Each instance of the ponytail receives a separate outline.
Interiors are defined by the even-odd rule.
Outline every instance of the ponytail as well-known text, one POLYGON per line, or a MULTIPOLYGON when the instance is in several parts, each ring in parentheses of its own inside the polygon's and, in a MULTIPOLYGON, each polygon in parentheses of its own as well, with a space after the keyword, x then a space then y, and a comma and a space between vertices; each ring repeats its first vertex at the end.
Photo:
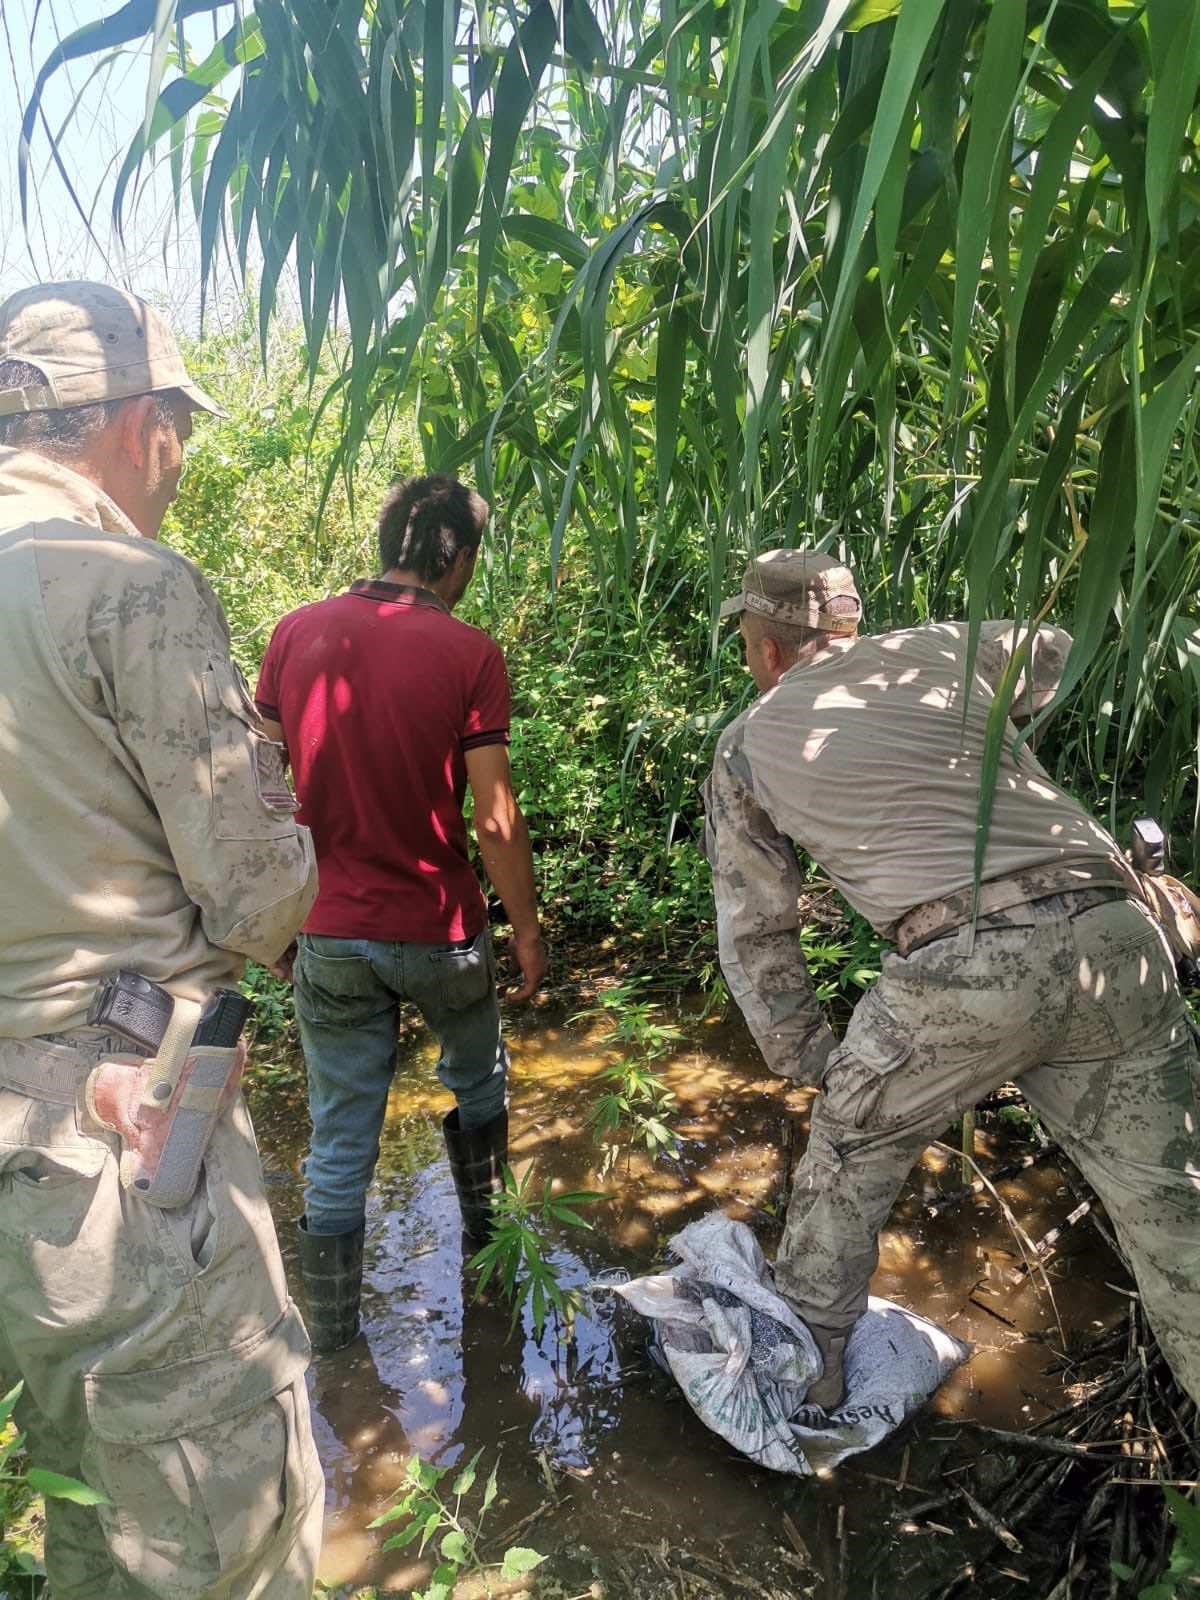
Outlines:
POLYGON ((379 519, 379 539, 382 570, 399 569, 416 573, 426 584, 435 582, 444 576, 462 550, 474 550, 480 541, 489 508, 478 494, 453 478, 436 474, 409 480, 392 487, 384 500, 379 519))

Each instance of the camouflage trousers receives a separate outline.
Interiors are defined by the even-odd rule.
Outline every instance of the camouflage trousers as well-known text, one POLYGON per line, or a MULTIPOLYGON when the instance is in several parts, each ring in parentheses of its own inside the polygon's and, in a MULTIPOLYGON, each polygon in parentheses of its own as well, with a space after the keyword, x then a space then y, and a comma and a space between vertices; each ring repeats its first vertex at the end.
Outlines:
POLYGON ((907 1174, 926 1145, 989 1091, 1012 1079, 1102 1199, 1136 1276, 1147 1313, 1175 1373, 1193 1397, 1200 1401, 1200 1078, 1184 1005, 1161 930, 1142 906, 1103 889, 1046 898, 993 916, 936 940, 908 955, 885 954, 880 981, 859 1001, 844 1040, 829 1057, 805 1155, 797 1170, 775 1272, 779 1286, 796 1311, 819 1332, 845 1333, 865 1308, 868 1283, 877 1263, 877 1238, 907 1174))
POLYGON ((239 1097, 217 1124, 196 1194, 186 1206, 166 1212, 132 1197, 119 1183, 116 1140, 91 1123, 80 1091, 92 1064, 124 1046, 84 1029, 50 1039, 0 1041, 0 1382, 25 1381, 17 1416, 35 1465, 85 1480, 111 1502, 92 1509, 56 1499, 47 1502, 46 1563, 53 1600, 311 1600, 325 1493, 311 1433, 305 1380, 310 1351, 302 1321, 290 1302, 247 1110, 239 1097))

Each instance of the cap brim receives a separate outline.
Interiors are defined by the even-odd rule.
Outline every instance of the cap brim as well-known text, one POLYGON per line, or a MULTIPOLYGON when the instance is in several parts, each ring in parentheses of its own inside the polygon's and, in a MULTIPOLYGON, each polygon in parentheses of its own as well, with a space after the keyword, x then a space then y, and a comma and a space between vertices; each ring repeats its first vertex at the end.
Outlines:
POLYGON ((719 615, 722 619, 739 614, 745 609, 744 597, 740 593, 725 600, 719 608, 719 615))
POLYGON ((179 390, 190 403, 198 409, 218 418, 228 419, 229 413, 201 388, 193 383, 189 382, 178 386, 179 390))

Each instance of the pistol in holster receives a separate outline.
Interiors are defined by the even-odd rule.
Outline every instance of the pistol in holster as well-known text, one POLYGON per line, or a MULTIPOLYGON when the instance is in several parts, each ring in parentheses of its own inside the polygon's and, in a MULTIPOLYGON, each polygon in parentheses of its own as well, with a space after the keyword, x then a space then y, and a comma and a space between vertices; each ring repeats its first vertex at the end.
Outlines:
POLYGON ((251 1008, 248 1000, 236 990, 219 989, 204 1003, 182 999, 138 974, 123 971, 100 986, 89 1009, 89 1021, 153 1053, 148 1057, 118 1057, 100 1062, 89 1075, 85 1091, 89 1111, 99 1124, 119 1134, 122 1146, 120 1168, 122 1184, 141 1198, 166 1210, 185 1204, 194 1192, 204 1154, 220 1116, 237 1092, 245 1057, 241 1036, 251 1008))

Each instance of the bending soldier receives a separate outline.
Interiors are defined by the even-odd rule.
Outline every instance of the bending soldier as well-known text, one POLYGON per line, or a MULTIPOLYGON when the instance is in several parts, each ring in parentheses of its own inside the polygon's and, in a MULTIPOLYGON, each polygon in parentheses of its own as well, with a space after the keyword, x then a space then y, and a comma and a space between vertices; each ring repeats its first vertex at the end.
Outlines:
POLYGON ((109 1500, 95 1509, 53 1499, 47 1506, 46 1564, 55 1600, 131 1594, 168 1600, 310 1600, 325 1496, 309 1425, 304 1375, 310 1354, 303 1324, 289 1300, 249 1119, 239 1095, 221 1103, 191 1198, 166 1210, 122 1183, 120 1142, 89 1111, 86 1082, 114 1054, 137 1066, 128 1042, 87 1024, 97 987, 123 968, 163 986, 179 1011, 238 981, 245 955, 269 963, 287 946, 316 892, 312 842, 295 821, 280 762, 230 659, 228 628, 216 597, 192 563, 153 541, 177 486, 194 411, 223 412, 190 380, 169 329, 141 300, 101 285, 49 284, 14 295, 0 309, 0 1376, 24 1385, 18 1416, 36 1465, 84 1479, 109 1500))
MULTIPOLYGON (((814 1106, 809 1144, 796 1176, 775 1271, 778 1287, 818 1340, 826 1368, 809 1398, 831 1408, 841 1399, 845 1339, 864 1308, 879 1235, 905 1176, 929 1140, 997 1085, 1016 1078, 1029 1101, 1102 1198, 1133 1267, 1151 1322, 1180 1381, 1200 1399, 1200 1151, 1196 1056, 1169 949, 1113 839, 1047 775, 1010 722, 997 776, 976 921, 972 924, 976 814, 988 711, 1015 642, 1011 623, 984 623, 972 678, 966 680, 967 626, 941 623, 873 637, 858 635, 861 603, 850 572, 825 555, 778 549, 749 564, 741 593, 721 609, 740 616, 747 663, 761 695, 720 737, 706 799, 722 969, 770 1068, 823 1090, 814 1106), (815 999, 797 942, 800 849, 817 862, 849 903, 897 948, 884 956, 880 982, 859 1001, 844 1040, 837 1045, 815 999)), ((1023 722, 1052 699, 1071 640, 1058 629, 1039 629, 1010 716, 1023 722)))

